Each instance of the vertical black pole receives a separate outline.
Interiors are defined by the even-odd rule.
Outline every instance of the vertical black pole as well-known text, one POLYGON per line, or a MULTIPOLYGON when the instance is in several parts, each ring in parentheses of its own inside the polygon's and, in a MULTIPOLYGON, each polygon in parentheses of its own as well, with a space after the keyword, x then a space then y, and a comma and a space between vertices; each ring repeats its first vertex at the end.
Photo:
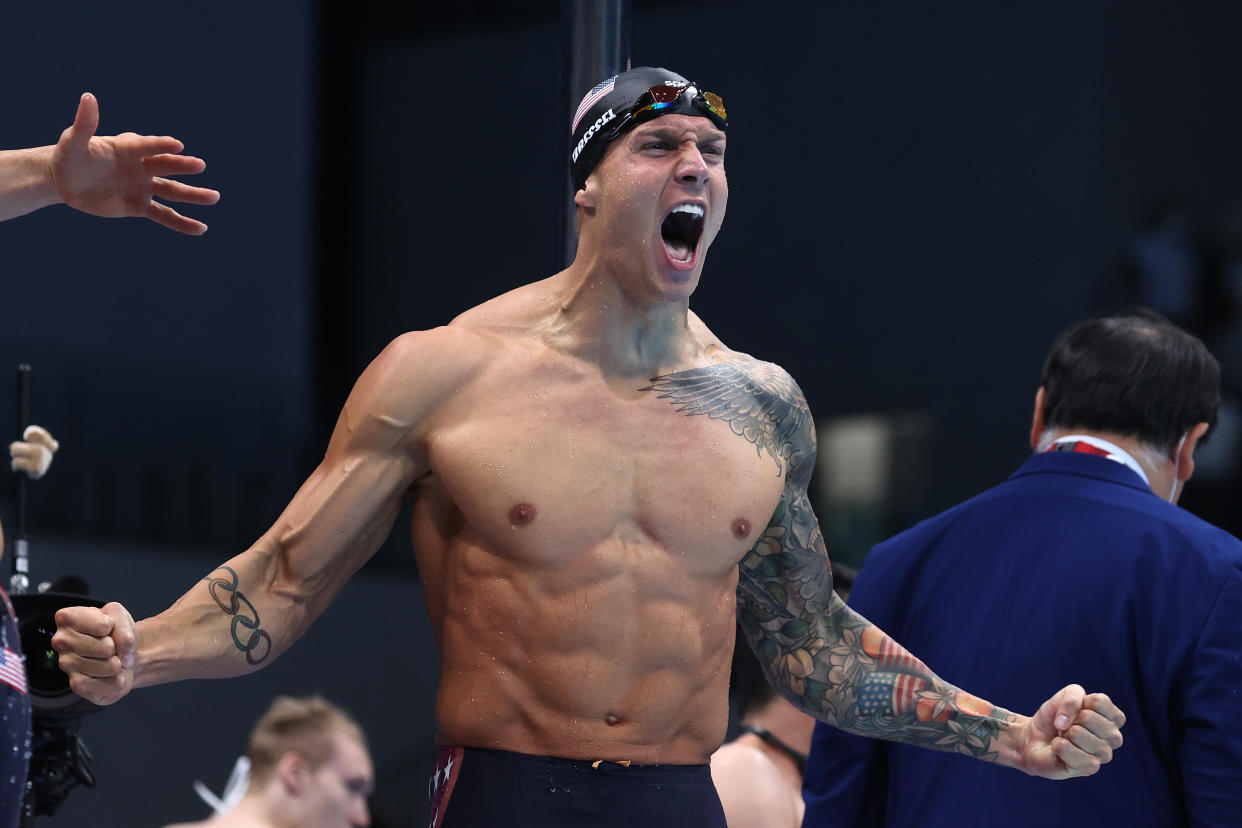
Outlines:
MULTIPOLYGON (((16 532, 13 543, 12 574, 10 581, 11 593, 18 594, 25 593, 29 585, 28 568, 28 548, 26 519, 27 515, 28 479, 26 472, 17 472, 17 497, 16 532)), ((17 371, 16 401, 17 439, 22 440, 30 419, 30 391, 31 369, 28 364, 20 364, 17 371)))
POLYGON ((563 105, 558 119, 561 138, 559 142, 560 202, 563 217, 558 234, 558 269, 573 262, 577 247, 577 234, 574 226, 575 210, 569 167, 570 120, 583 96, 596 84, 628 68, 630 53, 631 0, 561 0, 562 43, 563 47, 563 105))

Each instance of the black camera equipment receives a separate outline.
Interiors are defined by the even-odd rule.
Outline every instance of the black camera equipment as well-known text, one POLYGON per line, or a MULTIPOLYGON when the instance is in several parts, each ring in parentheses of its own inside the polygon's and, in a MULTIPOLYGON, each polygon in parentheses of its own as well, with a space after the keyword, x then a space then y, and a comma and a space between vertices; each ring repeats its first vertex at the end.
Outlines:
MULTIPOLYGON (((62 607, 87 605, 99 607, 104 603, 90 597, 86 581, 75 575, 67 575, 30 593, 28 536, 26 522, 28 476, 23 472, 17 473, 17 509, 10 584, 10 594, 25 662, 26 680, 32 711, 32 734, 30 764, 22 811, 22 826, 31 826, 38 815, 53 815, 73 787, 80 784, 91 787, 96 783, 90 768, 91 754, 78 735, 83 714, 103 709, 75 694, 69 687, 68 677, 58 668, 58 656, 50 642, 56 630, 55 613, 62 607)), ((20 440, 29 424, 30 366, 20 365, 17 377, 17 432, 20 440)))

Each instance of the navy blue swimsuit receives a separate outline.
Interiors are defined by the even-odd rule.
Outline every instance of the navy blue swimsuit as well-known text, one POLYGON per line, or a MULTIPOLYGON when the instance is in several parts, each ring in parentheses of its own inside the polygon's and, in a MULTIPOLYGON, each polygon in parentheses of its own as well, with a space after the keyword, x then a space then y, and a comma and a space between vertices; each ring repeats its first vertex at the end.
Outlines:
POLYGON ((441 746, 439 763, 431 782, 431 828, 472 828, 477 825, 498 828, 687 828, 727 828, 724 814, 707 765, 624 765, 606 761, 598 763, 483 749, 441 746))

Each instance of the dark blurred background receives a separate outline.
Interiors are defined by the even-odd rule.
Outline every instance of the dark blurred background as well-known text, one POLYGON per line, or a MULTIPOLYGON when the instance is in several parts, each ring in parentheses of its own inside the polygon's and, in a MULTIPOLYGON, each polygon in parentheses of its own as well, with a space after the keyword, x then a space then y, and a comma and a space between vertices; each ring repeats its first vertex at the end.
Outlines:
MULTIPOLYGON (((406 2, 273 0, 119 12, 106 4, 17 4, 0 22, 0 148, 50 144, 71 121, 79 93, 90 90, 101 100, 102 130, 173 134, 210 165, 198 182, 224 193, 217 207, 185 209, 212 227, 203 239, 184 238, 142 220, 102 221, 59 206, 0 224, 0 389, 19 361, 33 364, 33 418, 63 442, 52 472, 31 491, 31 564, 36 582, 75 571, 104 599, 125 601, 138 617, 155 612, 264 531, 318 460, 353 377, 397 333, 442 324, 476 302, 559 269, 562 32, 557 2, 406 2)), ((1052 0, 1043 3, 633 2, 632 63, 668 66, 724 96, 730 112, 730 212, 692 306, 729 346, 786 366, 803 386, 822 433, 818 507, 835 556, 856 566, 872 542, 1001 480, 1022 460, 1041 361, 1054 335, 1076 319, 1131 303, 1151 304, 1203 336, 1223 361, 1230 404, 1182 505, 1238 533, 1237 398, 1242 386, 1242 181, 1239 176, 1242 5, 1228 1, 1052 0)), ((376 825, 422 825, 432 760, 435 657, 403 518, 388 543, 298 646, 257 676, 226 682, 192 682, 143 691, 83 723, 99 786, 75 791, 49 825, 153 826, 206 816, 191 781, 220 790, 253 722, 275 692, 321 692, 355 712, 370 736, 377 763, 376 825)), ((0 392, 0 435, 14 434, 11 391, 0 392)), ((0 515, 11 526, 13 477, 2 474, 0 515)))

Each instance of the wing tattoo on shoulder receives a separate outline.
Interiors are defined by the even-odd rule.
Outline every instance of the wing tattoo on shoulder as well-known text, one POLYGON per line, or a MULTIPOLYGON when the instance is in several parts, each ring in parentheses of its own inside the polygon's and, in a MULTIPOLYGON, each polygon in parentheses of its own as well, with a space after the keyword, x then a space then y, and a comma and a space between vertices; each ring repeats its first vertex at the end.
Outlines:
POLYGON ((755 445, 758 454, 766 453, 777 463, 778 471, 796 467, 814 447, 810 413, 804 395, 787 371, 775 365, 710 344, 705 353, 711 363, 706 366, 653 377, 650 384, 639 391, 657 391, 659 399, 667 399, 687 416, 705 415, 710 418, 726 422, 734 433, 755 445))

